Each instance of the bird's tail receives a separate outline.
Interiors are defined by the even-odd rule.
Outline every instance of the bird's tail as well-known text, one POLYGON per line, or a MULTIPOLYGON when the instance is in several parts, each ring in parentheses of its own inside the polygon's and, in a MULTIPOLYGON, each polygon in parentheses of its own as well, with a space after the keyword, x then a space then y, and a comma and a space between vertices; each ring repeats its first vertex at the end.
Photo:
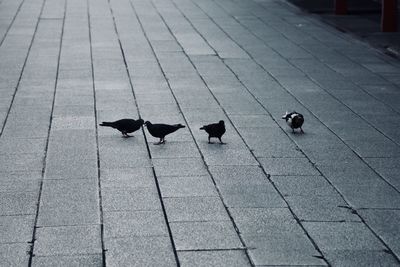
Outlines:
POLYGON ((114 126, 112 122, 102 122, 102 123, 98 125, 102 126, 113 127, 114 126))
POLYGON ((198 129, 203 130, 205 129, 204 126, 198 129))

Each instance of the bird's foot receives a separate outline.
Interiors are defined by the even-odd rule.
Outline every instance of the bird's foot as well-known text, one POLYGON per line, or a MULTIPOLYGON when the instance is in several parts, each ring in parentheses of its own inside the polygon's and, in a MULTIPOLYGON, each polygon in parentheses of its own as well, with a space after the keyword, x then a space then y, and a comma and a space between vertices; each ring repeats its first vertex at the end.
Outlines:
POLYGON ((214 144, 214 142, 209 141, 208 144, 214 144))
POLYGON ((300 128, 302 134, 304 134, 304 132, 302 128, 300 128))
POLYGON ((226 145, 228 143, 222 142, 220 142, 220 145, 226 145))
POLYGON ((158 142, 153 144, 156 145, 165 144, 165 140, 163 139, 162 139, 158 142))

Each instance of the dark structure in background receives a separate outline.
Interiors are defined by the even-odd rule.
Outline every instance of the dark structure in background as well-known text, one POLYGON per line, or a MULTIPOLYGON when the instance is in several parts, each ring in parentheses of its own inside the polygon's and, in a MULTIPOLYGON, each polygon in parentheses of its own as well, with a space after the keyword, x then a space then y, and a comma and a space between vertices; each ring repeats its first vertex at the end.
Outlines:
POLYGON ((344 32, 352 33, 376 47, 393 56, 400 57, 400 24, 399 9, 400 1, 396 0, 287 0, 309 12, 318 14, 325 22, 330 24, 340 30, 344 32))
MULTIPOLYGON (((384 32, 393 32, 397 31, 397 0, 381 0, 381 30, 384 32)), ((343 15, 347 14, 348 8, 348 0, 335 0, 335 13, 338 15, 343 15)))

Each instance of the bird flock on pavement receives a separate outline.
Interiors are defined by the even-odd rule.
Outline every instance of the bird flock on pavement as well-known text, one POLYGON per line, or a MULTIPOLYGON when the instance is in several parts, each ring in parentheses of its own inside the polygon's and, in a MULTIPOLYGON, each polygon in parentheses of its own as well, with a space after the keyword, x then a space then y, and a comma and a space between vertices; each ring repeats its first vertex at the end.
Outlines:
MULTIPOLYGON (((128 133, 132 133, 140 129, 143 125, 147 127, 148 132, 154 137, 159 138, 159 142, 153 144, 158 145, 165 144, 165 136, 174 132, 181 128, 185 128, 185 126, 181 124, 173 124, 171 125, 158 123, 154 124, 149 121, 144 122, 141 118, 137 120, 131 119, 123 119, 112 122, 103 122, 98 125, 102 126, 111 127, 121 132, 123 137, 133 137, 128 133)), ((219 122, 206 125, 202 126, 199 130, 204 130, 208 135, 208 143, 212 145, 211 138, 218 138, 220 144, 225 144, 221 139, 226 131, 224 121, 220 120, 219 122)), ((304 133, 302 126, 304 122, 304 118, 303 115, 297 112, 293 111, 294 112, 286 112, 283 118, 295 134, 295 129, 300 129, 300 133, 304 133)))

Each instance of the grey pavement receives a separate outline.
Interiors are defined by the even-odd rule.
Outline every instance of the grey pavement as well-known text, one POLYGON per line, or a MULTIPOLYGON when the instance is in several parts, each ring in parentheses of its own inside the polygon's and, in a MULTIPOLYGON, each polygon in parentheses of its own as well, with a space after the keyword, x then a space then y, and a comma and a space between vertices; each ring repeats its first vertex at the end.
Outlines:
POLYGON ((0 0, 0 266, 353 266, 400 266, 400 62, 307 14, 282 0, 0 0), (98 126, 99 122, 140 117, 153 122, 181 123, 187 126, 166 138, 166 145, 154 146, 155 139, 145 129, 135 132, 133 138, 123 138, 115 130, 98 126), (209 144, 200 126, 223 119, 226 124, 225 145, 209 144), (293 134, 281 117, 287 110, 295 110, 305 115, 304 134, 293 134))

